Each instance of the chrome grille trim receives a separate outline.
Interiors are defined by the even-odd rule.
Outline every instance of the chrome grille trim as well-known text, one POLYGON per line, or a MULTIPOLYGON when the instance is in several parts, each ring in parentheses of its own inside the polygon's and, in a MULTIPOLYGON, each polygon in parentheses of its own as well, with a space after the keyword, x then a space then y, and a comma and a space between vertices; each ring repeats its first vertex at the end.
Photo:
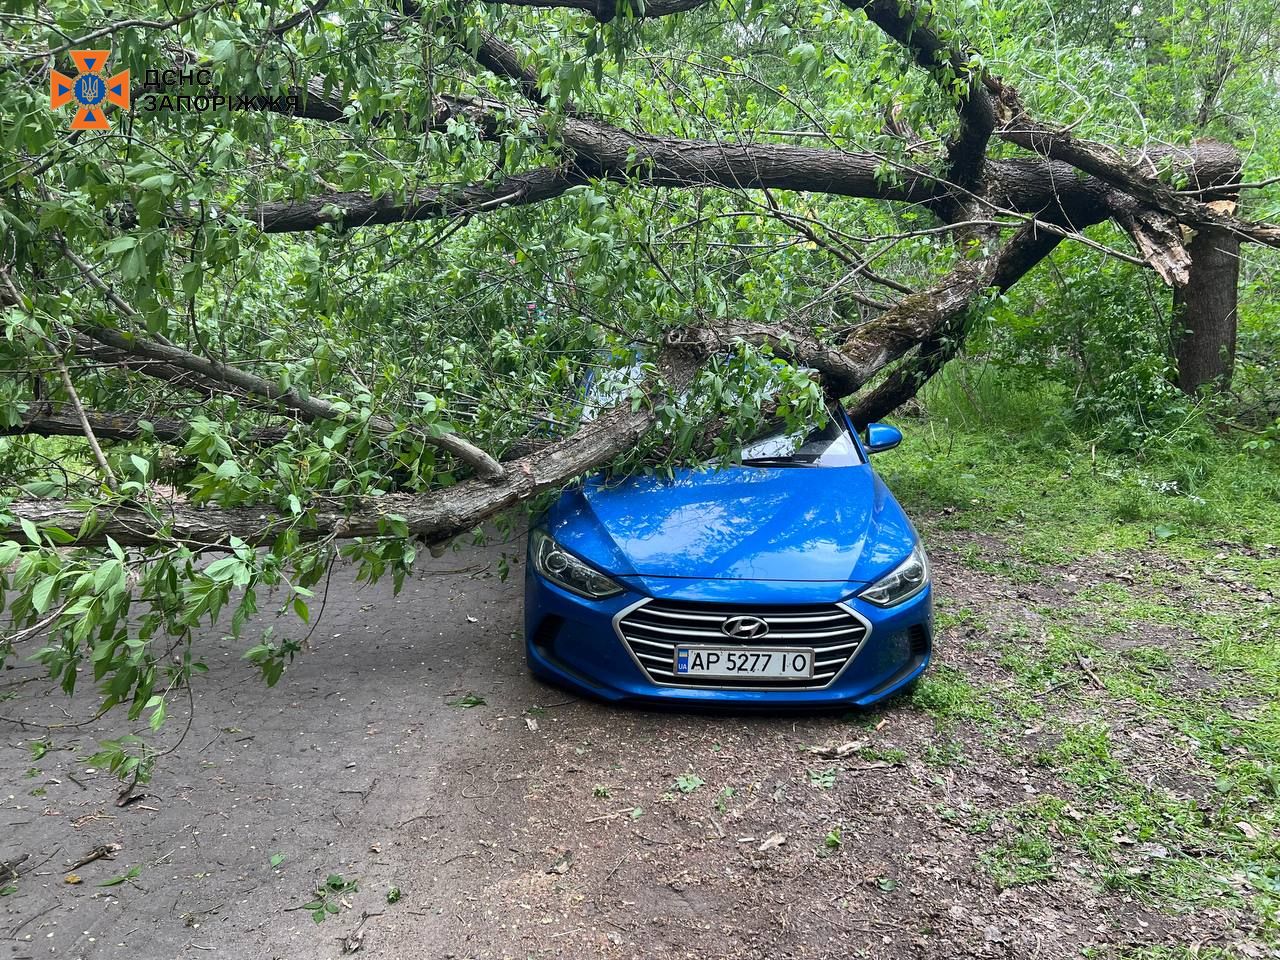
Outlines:
POLYGON ((653 683, 673 688, 777 691, 822 689, 831 685, 855 659, 871 634, 871 624, 846 603, 799 605, 795 607, 757 605, 705 604, 644 598, 622 609, 613 618, 614 631, 642 673, 653 683), (748 680, 736 683, 732 678, 714 678, 714 684, 682 678, 674 673, 675 648, 681 644, 780 647, 796 646, 814 650, 814 676, 795 680, 748 680), (770 626, 767 637, 748 643, 738 642, 714 628, 733 616, 757 616, 770 626))
MULTIPOLYGON (((691 636, 732 640, 719 630, 658 626, 646 623, 632 622, 628 626, 638 629, 653 631, 666 635, 685 637, 691 636)), ((790 640, 824 639, 835 637, 860 636, 860 631, 855 625, 831 630, 791 632, 784 635, 790 640)), ((780 625, 770 619, 770 636, 774 635, 774 628, 780 625)))

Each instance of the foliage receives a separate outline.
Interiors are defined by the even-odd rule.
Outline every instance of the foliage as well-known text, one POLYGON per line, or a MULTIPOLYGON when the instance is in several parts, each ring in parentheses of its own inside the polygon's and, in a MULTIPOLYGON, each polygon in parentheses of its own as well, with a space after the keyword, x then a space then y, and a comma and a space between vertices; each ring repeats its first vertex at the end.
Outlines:
MULTIPOLYGON (((297 908, 292 908, 310 912, 314 922, 318 924, 323 923, 329 916, 337 915, 345 904, 345 897, 349 894, 358 891, 358 881, 345 878, 338 874, 330 874, 323 883, 316 888, 311 900, 297 908)), ((389 898, 387 902, 395 902, 389 898)))

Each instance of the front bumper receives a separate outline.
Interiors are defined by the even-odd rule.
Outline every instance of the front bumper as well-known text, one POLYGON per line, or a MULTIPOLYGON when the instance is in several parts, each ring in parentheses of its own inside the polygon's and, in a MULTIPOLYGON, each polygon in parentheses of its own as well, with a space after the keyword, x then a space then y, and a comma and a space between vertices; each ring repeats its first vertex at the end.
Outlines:
MULTIPOLYGON (((741 596, 742 612, 749 613, 767 597, 775 610, 779 600, 769 597, 770 585, 743 581, 668 581, 645 593, 635 587, 615 597, 595 602, 566 592, 538 575, 531 565, 526 568, 525 615, 526 648, 529 667, 535 675, 579 693, 607 700, 691 706, 697 705, 770 708, 867 706, 894 693, 914 681, 928 666, 933 634, 931 587, 902 604, 886 610, 853 597, 843 597, 840 602, 870 627, 865 640, 851 660, 826 687, 798 689, 753 689, 728 686, 732 681, 708 680, 708 686, 667 685, 655 681, 636 660, 614 626, 618 615, 658 592, 689 602, 737 603, 741 596)), ((790 601, 798 605, 826 602, 827 596, 804 597, 793 583, 787 589, 790 601)), ((814 590, 827 591, 831 587, 825 583, 814 590)))

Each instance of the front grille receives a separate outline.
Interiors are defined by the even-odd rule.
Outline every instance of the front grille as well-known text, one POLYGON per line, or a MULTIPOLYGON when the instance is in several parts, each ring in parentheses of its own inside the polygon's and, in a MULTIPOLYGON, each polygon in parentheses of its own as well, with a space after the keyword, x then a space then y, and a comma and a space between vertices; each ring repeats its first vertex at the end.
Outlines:
POLYGON ((868 625, 844 607, 834 604, 799 606, 762 606, 691 603, 649 599, 624 611, 615 621, 616 630, 638 663, 655 683, 674 686, 756 689, 813 689, 828 686, 857 652, 867 635, 868 625), (802 647, 815 649, 814 677, 801 679, 684 677, 673 672, 676 645, 690 644, 737 645, 768 647, 802 647), (768 635, 756 641, 739 641, 723 634, 720 627, 728 618, 745 615, 757 617, 768 623, 768 635))

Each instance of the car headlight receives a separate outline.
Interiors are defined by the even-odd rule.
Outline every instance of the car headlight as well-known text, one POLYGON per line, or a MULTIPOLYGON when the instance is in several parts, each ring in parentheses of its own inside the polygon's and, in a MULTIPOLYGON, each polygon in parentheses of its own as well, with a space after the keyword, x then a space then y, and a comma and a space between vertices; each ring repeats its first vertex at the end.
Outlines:
POLYGON ((554 539, 543 531, 535 530, 531 537, 531 551, 533 564, 538 573, 555 584, 571 592, 590 599, 600 599, 623 593, 623 588, 613 580, 562 548, 554 539))
POLYGON ((908 558, 890 572, 860 594, 861 598, 879 606, 887 607, 900 603, 921 592, 929 583, 928 561, 922 546, 917 542, 908 558))

